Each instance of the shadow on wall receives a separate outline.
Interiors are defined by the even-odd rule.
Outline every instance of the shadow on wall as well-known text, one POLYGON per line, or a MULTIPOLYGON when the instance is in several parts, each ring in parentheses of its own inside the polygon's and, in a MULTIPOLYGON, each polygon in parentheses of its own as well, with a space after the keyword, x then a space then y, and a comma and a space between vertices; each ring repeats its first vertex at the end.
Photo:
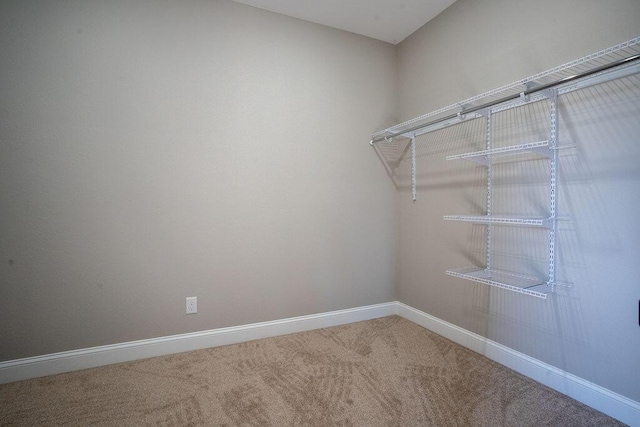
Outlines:
MULTIPOLYGON (((637 268, 632 260, 640 255, 636 241, 640 232, 635 214, 640 200, 640 150, 637 140, 640 130, 640 78, 635 76, 595 86, 560 97, 559 110, 559 145, 576 145, 575 149, 560 152, 559 169, 558 214, 570 217, 570 221, 559 223, 557 239, 557 280, 563 285, 543 304, 533 303, 520 296, 508 296, 499 290, 487 303, 486 298, 476 307, 497 321, 499 332, 488 330, 500 341, 507 340, 512 348, 521 349, 560 368, 587 378, 594 372, 608 372, 616 363, 608 349, 628 341, 622 332, 630 329, 620 327, 635 308, 635 304, 627 304, 623 295, 637 292, 637 268), (543 350, 535 349, 542 342, 550 344, 543 350), (505 323, 525 326, 516 328, 504 327, 505 323)), ((531 240, 525 238, 514 240, 516 246, 527 246, 531 240)), ((531 181, 525 180, 527 185, 535 185, 531 181)))
MULTIPOLYGON (((640 128, 640 76, 632 76, 562 95, 558 102, 558 145, 567 148, 559 151, 557 200, 558 216, 570 218, 559 222, 556 243, 556 292, 544 300, 445 276, 444 271, 459 261, 486 267, 486 225, 444 223, 442 214, 486 215, 486 168, 466 162, 444 160, 449 155, 486 149, 486 119, 477 119, 417 137, 416 145, 418 204, 411 204, 411 160, 409 139, 378 143, 375 149, 399 192, 400 226, 411 230, 401 233, 401 238, 418 234, 431 239, 410 238, 412 247, 406 250, 400 269, 413 269, 412 273, 403 276, 414 282, 409 287, 429 287, 425 294, 455 299, 454 295, 465 295, 455 304, 462 304, 467 319, 455 323, 518 351, 605 386, 630 380, 624 378, 610 379, 610 367, 618 364, 609 348, 632 342, 629 328, 619 327, 629 318, 637 320, 637 289, 640 225, 635 213, 640 209, 640 147, 637 140, 640 128), (408 265, 412 262, 424 262, 437 269, 408 265), (407 257, 408 251, 419 251, 421 256, 407 257), (633 296, 631 303, 624 296, 633 296)), ((506 158, 492 168, 492 214, 548 217, 550 213, 549 161, 533 155, 506 158)), ((547 278, 549 269, 549 231, 542 228, 497 226, 492 227, 491 260, 494 268, 547 278)), ((549 102, 541 101, 494 115, 493 148, 549 139, 549 102)))
MULTIPOLYGON (((611 348, 624 346, 633 341, 628 335, 633 331, 624 325, 631 319, 637 319, 636 307, 638 270, 636 262, 640 257, 640 248, 637 243, 640 229, 636 214, 640 204, 640 147, 637 140, 640 130, 640 77, 633 76, 570 93, 561 97, 559 103, 559 145, 576 147, 560 151, 559 164, 558 215, 571 218, 558 224, 556 266, 557 291, 545 301, 534 301, 526 296, 510 294, 501 290, 481 288, 474 291, 473 308, 487 318, 485 334, 490 338, 565 370, 606 385, 614 375, 626 376, 619 370, 610 371, 622 361, 613 360, 611 348)), ((530 247, 535 243, 531 233, 519 230, 512 233, 510 246, 504 247, 505 265, 534 265, 541 260, 530 247), (520 249, 530 250, 531 258, 512 258, 513 254, 521 254, 520 249)), ((523 162, 520 175, 514 176, 530 196, 537 185, 532 163, 523 162)), ((518 205, 535 208, 536 203, 515 196, 518 205)), ((470 246, 471 253, 483 244, 480 232, 470 246)), ((629 348, 628 354, 637 354, 637 350, 629 348)))

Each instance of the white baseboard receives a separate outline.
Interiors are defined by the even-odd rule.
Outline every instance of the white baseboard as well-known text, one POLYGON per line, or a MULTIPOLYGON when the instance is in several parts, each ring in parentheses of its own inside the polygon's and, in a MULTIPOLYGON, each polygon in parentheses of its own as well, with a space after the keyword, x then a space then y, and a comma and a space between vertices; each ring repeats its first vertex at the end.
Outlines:
POLYGON ((378 318, 396 314, 397 302, 379 304, 285 319, 191 333, 88 348, 8 361, 0 363, 0 384, 129 361, 225 345, 322 328, 378 318))
POLYGON ((378 318, 396 314, 556 390, 632 426, 640 426, 640 403, 627 398, 583 379, 476 334, 399 302, 386 303, 311 315, 198 332, 69 351, 9 361, 0 362, 0 384, 134 360, 232 344, 265 338, 378 318))
POLYGON ((631 426, 640 426, 640 403, 627 398, 588 381, 483 337, 411 307, 398 301, 397 313, 398 315, 495 361, 549 387, 613 417, 631 426))

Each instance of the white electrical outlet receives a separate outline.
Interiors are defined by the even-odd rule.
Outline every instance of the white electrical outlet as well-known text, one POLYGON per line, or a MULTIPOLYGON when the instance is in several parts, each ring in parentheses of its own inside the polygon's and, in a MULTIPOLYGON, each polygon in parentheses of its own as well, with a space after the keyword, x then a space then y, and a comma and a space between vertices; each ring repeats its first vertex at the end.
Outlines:
POLYGON ((197 297, 186 297, 186 314, 196 314, 197 312, 197 297))

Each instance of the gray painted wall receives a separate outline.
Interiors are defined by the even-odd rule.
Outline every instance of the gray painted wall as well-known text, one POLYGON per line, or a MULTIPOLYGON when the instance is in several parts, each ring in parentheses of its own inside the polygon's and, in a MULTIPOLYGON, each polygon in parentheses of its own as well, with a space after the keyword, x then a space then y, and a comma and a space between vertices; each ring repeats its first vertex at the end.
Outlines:
POLYGON ((395 300, 395 189, 368 143, 371 131, 394 122, 395 49, 392 45, 226 1, 86 1, 50 2, 18 0, 0 2, 0 342, 0 361, 92 346, 291 317, 395 300), (198 315, 185 316, 185 296, 198 296, 198 315))
MULTIPOLYGON (((472 167, 442 161, 446 154, 475 144, 482 129, 475 127, 419 143, 419 200, 411 204, 405 163, 397 193, 379 158, 366 142, 372 131, 489 90, 638 35, 639 1, 483 1, 460 0, 397 47, 225 1, 188 2, 6 2, 0 3, 0 225, 0 360, 347 308, 397 299, 639 401, 636 361, 640 350, 637 321, 639 226, 635 216, 640 198, 638 126, 628 119, 638 112, 637 100, 616 111, 633 88, 629 84, 602 92, 579 93, 563 101, 561 134, 579 147, 562 156, 560 208, 573 219, 561 232, 559 275, 575 285, 544 302, 447 277, 444 269, 482 259, 482 231, 473 226, 442 221, 442 214, 481 211, 483 174, 472 167), (199 315, 184 316, 184 296, 199 297, 199 315)), ((522 254, 518 264, 535 269, 540 253, 527 251, 539 235, 508 235, 522 254)), ((522 181, 539 195, 540 185, 525 166, 522 181)), ((530 200, 507 188, 517 207, 530 200)))
MULTIPOLYGON (((561 97, 559 140, 565 144, 576 144, 576 149, 563 151, 560 160, 559 213, 573 218, 560 226, 558 278, 573 283, 573 289, 562 289, 546 301, 483 286, 445 275, 445 269, 484 262, 485 227, 443 220, 443 215, 484 212, 484 170, 462 162, 446 162, 445 155, 482 149, 484 126, 476 122, 418 139, 418 202, 411 203, 408 161, 401 165, 399 176, 398 298, 402 302, 640 402, 638 300, 640 296, 639 261, 640 157, 640 81, 637 77, 561 97)), ((438 109, 640 35, 640 1, 621 1, 459 1, 398 46, 398 113, 401 121, 438 109)), ((503 213, 545 213, 545 160, 503 164, 497 189, 503 213)), ((495 227, 494 236, 503 237, 505 244, 494 243, 499 264, 517 271, 545 273, 546 253, 543 230, 495 227)), ((519 112, 503 113, 504 124, 514 120, 520 127, 502 130, 504 145, 545 139, 544 107, 534 106, 519 112), (534 126, 523 125, 533 119, 534 126)))

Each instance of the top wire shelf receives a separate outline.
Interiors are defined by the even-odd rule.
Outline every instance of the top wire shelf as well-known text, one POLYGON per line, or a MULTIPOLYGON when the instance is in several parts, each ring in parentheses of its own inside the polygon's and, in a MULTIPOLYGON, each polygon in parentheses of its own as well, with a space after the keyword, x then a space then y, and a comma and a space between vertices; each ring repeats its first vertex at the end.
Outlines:
POLYGON ((630 64, 637 68, 628 73, 637 73, 640 68, 640 36, 630 40, 512 83, 412 119, 374 133, 370 142, 372 144, 383 141, 389 141, 393 138, 416 136, 454 124, 460 121, 480 117, 482 109, 507 103, 530 102, 529 96, 540 97, 540 93, 545 89, 551 87, 557 87, 559 94, 567 91, 579 89, 580 85, 575 84, 577 80, 584 81, 590 79, 590 84, 595 84, 599 82, 598 77, 614 67, 630 64))

